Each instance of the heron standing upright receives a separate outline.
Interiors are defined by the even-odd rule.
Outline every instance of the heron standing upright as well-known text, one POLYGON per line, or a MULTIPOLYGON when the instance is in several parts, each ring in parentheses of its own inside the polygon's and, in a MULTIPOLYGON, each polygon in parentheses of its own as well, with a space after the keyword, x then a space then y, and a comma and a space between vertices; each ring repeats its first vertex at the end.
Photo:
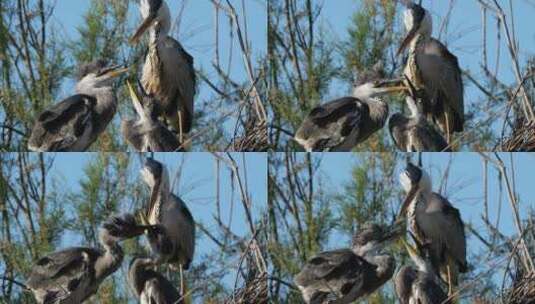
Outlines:
POLYGON ((380 96, 406 90, 399 80, 373 80, 362 83, 353 90, 353 97, 343 97, 318 106, 311 110, 297 131, 294 139, 309 152, 316 151, 335 151, 339 152, 350 151, 358 144, 363 142, 385 125, 389 111, 388 105, 380 96))
MULTIPOLYGON (((160 264, 165 263, 178 266, 180 273, 182 283, 184 282, 182 271, 189 269, 195 250, 195 223, 191 214, 184 201, 170 192, 169 175, 166 167, 152 158, 148 158, 141 172, 142 177, 151 190, 150 201, 145 211, 142 215, 144 224, 154 226, 160 228, 155 230, 148 230, 147 236, 153 252, 157 255, 156 264, 160 264)), ((184 294, 184 286, 181 286, 181 293, 184 294)))
POLYGON ((149 29, 149 47, 142 73, 142 82, 145 89, 149 94, 154 94, 159 102, 158 106, 168 124, 173 126, 180 135, 180 142, 184 142, 182 135, 191 131, 194 115, 194 98, 196 87, 196 77, 194 69, 194 58, 186 52, 180 43, 168 35, 171 27, 171 18, 169 8, 164 0, 140 0, 140 12, 144 20, 131 39, 131 43, 138 43, 141 36, 149 29))
POLYGON ((406 152, 431 151, 436 152, 447 151, 451 151, 444 137, 427 120, 422 114, 422 99, 417 96, 417 94, 409 80, 407 80, 411 88, 411 94, 406 96, 406 103, 411 113, 409 117, 405 116, 400 113, 396 113, 391 116, 388 123, 390 133, 394 143, 399 149, 406 152))
POLYGON ((407 196, 401 207, 400 216, 407 214, 407 225, 414 235, 418 242, 424 246, 428 246, 430 262, 439 274, 440 278, 448 284, 448 294, 452 295, 453 287, 458 285, 458 274, 468 272, 468 265, 466 259, 466 241, 463 223, 458 209, 454 208, 448 200, 439 194, 432 191, 432 185, 430 177, 425 171, 409 162, 406 167, 405 171, 400 174, 400 182, 407 193, 407 196))
POLYGON ((404 73, 409 76, 411 82, 420 90, 424 92, 429 103, 424 105, 423 110, 430 120, 437 124, 446 135, 447 140, 450 144, 450 136, 455 132, 462 132, 464 128, 464 90, 460 67, 457 58, 439 41, 431 37, 432 31, 432 19, 428 11, 419 5, 409 1, 404 16, 404 22, 407 33, 398 50, 398 55, 409 45, 409 54, 404 73))
POLYGON ((82 66, 79 71, 79 80, 76 86, 76 94, 46 109, 38 116, 31 133, 28 143, 28 149, 38 152, 53 151, 84 151, 89 148, 106 128, 115 115, 117 107, 117 100, 112 88, 113 79, 128 71, 128 68, 117 66, 106 66, 106 61, 100 60, 82 66))
POLYGON ((378 255, 377 251, 387 242, 392 240, 401 235, 401 231, 397 225, 388 228, 377 225, 366 225, 353 237, 353 245, 351 249, 342 249, 320 253, 308 260, 300 272, 295 276, 294 281, 300 290, 306 303, 329 303, 334 304, 351 303, 356 300, 370 295, 392 277, 396 266, 394 258, 389 254, 378 255), (335 298, 329 302, 329 298, 335 298))
POLYGON ((414 303, 423 304, 450 304, 451 302, 447 301, 448 297, 437 281, 434 270, 429 260, 428 251, 421 245, 416 242, 416 249, 406 243, 405 244, 410 257, 413 261, 417 268, 410 266, 403 266, 396 274, 394 278, 395 292, 401 304, 410 304, 414 303))
POLYGON ((152 258, 134 258, 131 262, 128 274, 128 283, 134 291, 141 304, 183 304, 182 297, 178 290, 161 274, 149 268, 156 266, 152 258))
POLYGON ((181 144, 174 134, 165 127, 158 119, 158 113, 156 106, 157 100, 151 95, 147 95, 142 87, 138 82, 138 89, 142 96, 140 97, 136 91, 128 81, 127 84, 135 110, 138 116, 138 120, 123 120, 121 126, 121 131, 125 139, 139 152, 170 152, 177 151, 181 144))
POLYGON ((93 248, 83 247, 73 247, 47 255, 36 262, 26 283, 27 287, 33 292, 37 302, 42 304, 49 303, 76 304, 81 303, 97 292, 99 285, 119 268, 123 258, 123 252, 118 242, 125 239, 135 237, 151 227, 144 227, 136 224, 133 216, 126 215, 122 217, 112 217, 105 222, 99 233, 99 240, 105 251, 93 248))

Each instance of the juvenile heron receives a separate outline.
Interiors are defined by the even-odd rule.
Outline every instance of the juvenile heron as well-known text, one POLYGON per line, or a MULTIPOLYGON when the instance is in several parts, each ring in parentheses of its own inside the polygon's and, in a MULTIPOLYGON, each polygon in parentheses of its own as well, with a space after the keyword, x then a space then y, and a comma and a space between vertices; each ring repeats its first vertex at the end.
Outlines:
MULTIPOLYGON (((192 261, 195 248, 195 223, 191 214, 184 201, 170 192, 169 177, 167 169, 160 163, 148 157, 141 172, 142 177, 151 190, 150 200, 143 216, 145 224, 158 227, 156 231, 148 231, 147 236, 153 252, 157 255, 156 262, 158 264, 166 263, 174 265, 178 265, 182 282, 183 275, 182 274, 183 269, 188 270, 192 261)), ((180 292, 184 293, 183 285, 180 292)))
POLYGON ((358 144, 364 142, 367 138, 385 125, 389 111, 387 103, 380 97, 384 95, 407 90, 399 80, 380 80, 362 83, 353 90, 353 97, 345 97, 328 102, 312 109, 297 131, 294 139, 309 152, 316 151, 350 151, 358 144))
POLYGON ((400 216, 407 214, 407 225, 414 235, 419 243, 428 247, 430 262, 439 274, 440 278, 448 284, 449 289, 448 294, 452 294, 453 287, 458 285, 458 274, 468 272, 468 267, 466 259, 466 241, 463 223, 458 209, 454 208, 448 200, 439 194, 432 191, 432 184, 429 175, 420 168, 408 162, 404 172, 400 173, 400 181, 407 195, 401 207, 400 216))
POLYGON ((123 251, 117 242, 142 234, 144 230, 149 228, 137 225, 132 215, 126 215, 122 217, 112 217, 105 222, 99 233, 99 240, 105 251, 86 247, 74 247, 53 253, 38 260, 34 266, 26 284, 33 291, 37 303, 51 303, 74 304, 81 303, 97 292, 100 284, 118 269, 123 259, 123 251))
POLYGON ((435 273, 433 268, 429 261, 427 251, 421 246, 417 244, 416 249, 405 243, 405 245, 410 256, 417 268, 410 266, 403 266, 396 274, 394 278, 395 292, 401 304, 448 304, 452 302, 446 301, 448 297, 437 281, 435 273))
POLYGON ((184 303, 179 292, 164 276, 149 268, 156 266, 153 259, 147 258, 134 258, 131 262, 128 274, 128 283, 134 291, 141 304, 180 304, 184 303))
POLYGON ((389 254, 378 255, 378 251, 385 243, 394 239, 400 235, 402 231, 398 225, 386 228, 378 225, 367 225, 353 237, 353 245, 351 249, 342 249, 320 253, 310 259, 299 273, 295 276, 294 281, 300 290, 307 304, 316 303, 351 303, 356 300, 370 295, 392 277, 396 266, 394 258, 389 254))
POLYGON ((194 68, 194 58, 186 52, 180 43, 168 35, 171 25, 171 18, 169 8, 164 0, 140 0, 140 12, 144 20, 131 39, 131 43, 138 43, 142 35, 149 30, 149 48, 142 74, 142 82, 145 89, 149 94, 154 94, 158 101, 160 110, 169 124, 173 126, 180 135, 190 132, 192 125, 194 113, 194 98, 196 87, 196 78, 194 68))
POLYGON ((147 95, 141 85, 138 82, 138 91, 142 94, 141 98, 129 82, 126 83, 128 87, 134 108, 138 116, 138 120, 123 120, 121 126, 121 131, 125 139, 139 152, 171 152, 176 151, 181 145, 176 136, 163 125, 158 119, 158 112, 156 108, 157 101, 152 95, 147 95))
POLYGON ((79 72, 79 81, 76 86, 77 94, 70 97, 50 107, 39 115, 34 125, 28 144, 29 149, 36 152, 55 151, 84 151, 89 148, 106 128, 116 113, 117 103, 116 97, 111 86, 115 78, 128 71, 125 67, 116 66, 106 67, 106 63, 101 60, 89 64, 83 65, 79 72))
POLYGON ((407 117, 400 113, 396 113, 391 116, 388 124, 390 133, 394 143, 399 149, 406 152, 429 151, 437 152, 446 151, 451 151, 448 144, 444 138, 427 120, 422 114, 422 100, 416 96, 416 92, 412 89, 412 96, 406 95, 406 102, 411 114, 407 117))
POLYGON ((460 67, 457 58, 439 41, 431 37, 432 31, 432 19, 429 13, 421 6, 409 1, 404 16, 404 24, 408 33, 399 47, 398 56, 409 45, 409 54, 407 63, 405 67, 405 74, 409 76, 410 80, 417 88, 425 93, 429 102, 423 106, 424 114, 428 116, 430 120, 437 124, 450 142, 450 136, 455 132, 462 132, 464 128, 464 90, 460 67))

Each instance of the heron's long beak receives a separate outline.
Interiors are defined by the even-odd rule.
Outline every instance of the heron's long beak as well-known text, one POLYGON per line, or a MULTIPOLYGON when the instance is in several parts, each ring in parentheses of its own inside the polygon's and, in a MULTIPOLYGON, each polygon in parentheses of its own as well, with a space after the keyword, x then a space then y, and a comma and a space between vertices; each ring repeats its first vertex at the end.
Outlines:
POLYGON ((132 44, 137 44, 142 36, 154 22, 156 18, 156 15, 149 15, 138 28, 133 36, 130 38, 129 42, 132 44))
POLYGON ((121 66, 117 65, 108 68, 101 72, 99 76, 101 77, 103 76, 107 78, 115 78, 129 71, 129 68, 125 66, 121 66))
POLYGON ((138 115, 140 115, 143 119, 147 119, 146 115, 145 114, 144 109, 139 96, 133 87, 131 83, 127 80, 126 82, 131 98, 134 107, 138 115))
POLYGON ((419 27, 419 25, 414 25, 404 39, 401 44, 396 54, 398 57, 409 44, 413 39, 417 32, 419 27))
POLYGON ((399 79, 384 80, 378 83, 377 87, 379 87, 386 93, 392 93, 403 92, 408 91, 408 87, 404 84, 403 79, 399 78, 399 79))
POLYGON ((414 198, 418 190, 418 186, 413 184, 403 203, 399 214, 398 215, 398 220, 402 218, 400 217, 403 217, 410 203, 414 198))

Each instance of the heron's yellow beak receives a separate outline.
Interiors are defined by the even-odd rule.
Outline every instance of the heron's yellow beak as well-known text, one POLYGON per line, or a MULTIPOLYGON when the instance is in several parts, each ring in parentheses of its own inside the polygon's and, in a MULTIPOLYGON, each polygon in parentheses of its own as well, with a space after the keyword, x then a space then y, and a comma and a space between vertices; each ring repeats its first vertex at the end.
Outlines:
POLYGON ((110 78, 115 78, 122 75, 123 74, 129 71, 129 68, 127 67, 122 67, 118 68, 112 69, 108 71, 104 74, 104 75, 110 78))
POLYGON ((389 93, 405 92, 409 90, 408 89, 401 78, 399 79, 383 80, 378 82, 375 87, 381 88, 384 92, 389 93))
POLYGON ((130 95, 132 100, 137 103, 140 103, 140 99, 135 90, 130 82, 131 81, 126 80, 126 82, 129 92, 130 95))
POLYGON ((152 15, 148 17, 143 21, 143 22, 138 28, 133 36, 129 39, 130 44, 137 44, 142 36, 154 22, 156 18, 156 15, 152 15))
POLYGON ((415 25, 409 32, 401 43, 399 48, 396 54, 398 57, 409 44, 412 41, 416 34, 418 30, 418 26, 415 25))

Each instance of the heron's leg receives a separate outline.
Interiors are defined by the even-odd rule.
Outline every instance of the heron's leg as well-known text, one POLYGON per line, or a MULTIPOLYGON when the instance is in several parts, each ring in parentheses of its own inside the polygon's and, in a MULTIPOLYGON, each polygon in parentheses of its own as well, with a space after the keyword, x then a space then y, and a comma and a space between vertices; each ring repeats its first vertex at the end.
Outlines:
POLYGON ((452 276, 451 267, 450 263, 448 263, 447 268, 448 286, 448 296, 451 296, 453 293, 453 280, 452 276))
POLYGON ((444 112, 444 113, 446 128, 446 139, 449 146, 451 144, 450 131, 449 120, 449 116, 447 111, 444 112))

